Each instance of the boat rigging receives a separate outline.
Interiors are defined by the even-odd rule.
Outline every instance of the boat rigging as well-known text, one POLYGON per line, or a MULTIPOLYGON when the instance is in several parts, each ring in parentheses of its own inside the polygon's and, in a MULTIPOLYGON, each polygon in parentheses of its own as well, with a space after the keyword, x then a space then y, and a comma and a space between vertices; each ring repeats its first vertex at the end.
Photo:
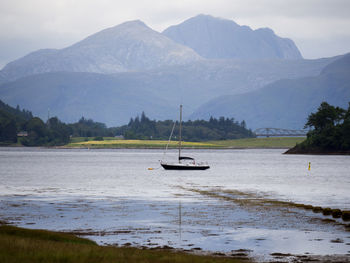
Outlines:
MULTIPOLYGON (((165 161, 161 160, 160 163, 163 168, 167 170, 205 170, 210 168, 210 167, 207 163, 201 162, 196 162, 194 158, 181 155, 182 131, 182 105, 180 105, 180 120, 179 129, 178 158, 178 162, 173 163, 169 163, 165 161)), ((175 122, 174 125, 165 151, 167 150, 169 143, 171 139, 172 135, 175 126, 175 122)))

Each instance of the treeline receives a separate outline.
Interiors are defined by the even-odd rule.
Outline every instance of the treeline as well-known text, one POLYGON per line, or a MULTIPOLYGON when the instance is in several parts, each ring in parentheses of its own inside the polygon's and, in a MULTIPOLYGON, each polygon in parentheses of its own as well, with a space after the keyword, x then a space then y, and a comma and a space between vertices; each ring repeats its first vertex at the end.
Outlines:
MULTIPOLYGON (((140 117, 132 118, 128 124, 119 127, 107 128, 105 124, 82 117, 77 123, 69 124, 62 123, 57 117, 52 117, 45 122, 37 117, 33 117, 32 113, 25 110, 21 110, 19 106, 13 108, 0 101, 0 144, 14 144, 18 142, 23 145, 28 146, 57 146, 67 144, 71 137, 94 137, 97 139, 102 139, 102 137, 113 137, 117 135, 121 135, 128 139, 155 139, 166 140, 168 139, 174 125, 174 121, 170 120, 160 121, 150 120, 143 112, 140 117), (18 132, 25 131, 22 137, 18 137, 18 132)), ((196 141, 219 140, 245 138, 255 136, 253 132, 247 129, 244 120, 240 123, 232 119, 221 117, 218 119, 212 118, 208 121, 200 120, 183 122, 182 139, 186 141, 196 141)), ((177 129, 174 133, 174 137, 178 136, 178 122, 177 129)))
POLYGON ((76 123, 70 124, 67 125, 69 126, 72 137, 114 137, 118 131, 118 128, 112 127, 114 128, 107 128, 107 127, 104 123, 96 122, 95 122, 91 119, 87 119, 83 117, 76 123))
MULTIPOLYGON (((182 139, 185 141, 201 141, 216 140, 235 139, 251 137, 255 137, 254 133, 250 130, 246 128, 245 120, 240 123, 231 118, 227 118, 221 117, 218 119, 211 117, 209 121, 201 120, 192 121, 190 120, 182 123, 182 139)), ((172 120, 159 121, 151 120, 142 112, 141 117, 131 118, 128 124, 120 127, 116 130, 119 134, 123 134, 126 139, 157 139, 164 140, 168 139, 174 124, 172 120)), ((174 132, 175 136, 178 136, 178 132, 174 132)), ((179 127, 179 123, 177 123, 177 131, 179 127)))
POLYGON ((305 123, 305 128, 311 128, 307 135, 307 139, 303 142, 286 153, 343 153, 350 153, 350 102, 347 110, 330 105, 326 102, 322 102, 316 113, 311 113, 308 117, 306 125, 305 123))
POLYGON ((33 117, 31 111, 21 110, 19 106, 14 108, 0 101, 0 144, 4 145, 17 143, 19 139, 21 144, 27 146, 55 146, 67 144, 70 140, 70 136, 81 137, 114 136, 116 128, 107 128, 105 124, 93 121, 93 120, 82 117, 77 123, 69 124, 62 123, 57 117, 52 117, 46 123, 37 117, 33 117), (25 131, 22 138, 18 139, 18 135, 21 131, 25 131))
POLYGON ((21 110, 18 105, 16 108, 11 107, 0 100, 0 143, 17 143, 17 131, 24 130, 28 121, 34 117, 31 112, 25 110, 21 110))
POLYGON ((55 117, 49 119, 46 124, 39 117, 33 117, 31 111, 21 110, 19 106, 13 108, 0 101, 0 144, 5 145, 10 144, 14 144, 18 142, 18 133, 23 132, 20 138, 20 144, 27 146, 58 145, 62 145, 69 142, 71 132, 68 126, 60 121, 55 117))

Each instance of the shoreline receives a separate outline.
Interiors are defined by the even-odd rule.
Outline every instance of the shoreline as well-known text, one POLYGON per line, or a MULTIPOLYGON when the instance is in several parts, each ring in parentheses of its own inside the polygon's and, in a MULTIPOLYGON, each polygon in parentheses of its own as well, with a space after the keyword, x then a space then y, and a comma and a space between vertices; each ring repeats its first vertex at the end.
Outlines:
MULTIPOLYGON (((183 141, 182 146, 183 149, 282 149, 287 150, 306 139, 302 137, 265 137, 263 138, 247 138, 230 140, 208 141, 195 142, 183 141)), ((165 149, 168 144, 168 149, 178 149, 178 142, 173 141, 169 143, 170 142, 163 140, 121 140, 107 137, 100 141, 92 140, 95 138, 85 138, 79 137, 77 138, 72 138, 70 143, 64 145, 56 146, 43 145, 38 147, 62 149, 165 149)), ((1 145, 5 147, 21 147, 18 142, 17 144, 7 145, 1 145)), ((21 146, 25 148, 29 146, 21 146)))
MULTIPOLYGON (((124 254, 137 253, 144 261, 150 252, 153 256, 160 257, 165 254, 171 257, 183 257, 182 261, 175 262, 193 262, 194 258, 198 262, 226 262, 226 260, 233 260, 237 263, 260 262, 265 262, 265 258, 254 258, 249 255, 250 250, 244 249, 236 249, 228 253, 204 251, 196 248, 188 249, 180 249, 167 246, 151 248, 145 247, 136 247, 128 245, 121 246, 109 245, 98 245, 89 239, 85 238, 73 233, 57 231, 53 231, 42 229, 31 229, 14 226, 6 222, 0 221, 0 235, 9 237, 13 240, 21 239, 21 243, 14 242, 11 248, 23 246, 25 242, 30 242, 35 246, 34 251, 39 253, 38 257, 42 259, 43 250, 46 245, 50 246, 50 243, 55 242, 55 246, 58 246, 60 251, 62 246, 69 244, 60 255, 53 255, 49 252, 45 259, 46 262, 57 262, 57 257, 65 258, 65 262, 75 262, 75 258, 69 259, 67 255, 71 253, 71 248, 76 246, 84 248, 90 247, 90 249, 98 249, 98 253, 93 256, 104 258, 106 252, 109 253, 113 250, 116 251, 124 251, 124 254)), ((342 255, 337 254, 327 255, 311 255, 284 253, 275 252, 270 254, 273 260, 284 260, 281 262, 308 262, 312 261, 321 262, 350 262, 350 258, 348 254, 342 255)), ((32 250, 27 252, 28 247, 24 246, 19 255, 9 255, 12 259, 23 256, 29 256, 35 260, 35 255, 32 250)), ((133 259, 123 258, 125 257, 119 252, 114 259, 120 262, 134 262, 133 259)), ((84 254, 73 248, 73 251, 84 258, 84 254)), ((88 256, 85 260, 78 262, 90 262, 92 257, 88 256)), ((154 261, 157 262, 164 262, 162 261, 154 261)))
MULTIPOLYGON (((196 146, 185 146, 181 149, 192 150, 287 150, 281 154, 300 155, 327 155, 331 156, 338 155, 343 155, 345 156, 350 155, 350 151, 333 151, 329 152, 316 150, 306 151, 292 150, 295 148, 281 147, 275 146, 265 147, 253 147, 225 146, 200 147, 196 146)), ((51 149, 74 150, 105 150, 109 149, 114 150, 122 149, 126 149, 155 150, 164 150, 164 147, 154 146, 131 146, 133 145, 125 146, 126 145, 120 146, 102 147, 93 145, 89 147, 87 146, 34 146, 12 145, 0 145, 0 149, 3 148, 24 148, 29 149, 34 148, 51 149)), ((167 149, 175 150, 179 148, 170 145, 167 149)))
MULTIPOLYGON (((91 239, 83 236, 89 236, 89 233, 80 233, 76 231, 61 231, 42 229, 32 229, 24 227, 19 227, 14 224, 6 221, 0 220, 0 237, 5 234, 3 228, 6 234, 6 227, 9 227, 13 238, 28 239, 35 248, 38 253, 42 253, 41 248, 43 243, 49 245, 53 240, 59 248, 67 242, 74 246, 74 243, 84 243, 84 246, 92 246, 99 249, 101 254, 108 250, 113 249, 126 252, 123 253, 131 253, 128 251, 134 251, 143 258, 148 253, 153 253, 156 255, 164 253, 178 257, 182 255, 198 257, 200 260, 214 262, 227 259, 232 260, 237 263, 260 262, 273 262, 277 260, 279 262, 308 262, 312 261, 323 262, 350 262, 350 254, 328 254, 324 255, 318 254, 300 254, 276 252, 269 253, 268 257, 251 254, 252 250, 244 248, 236 249, 226 252, 205 250, 200 248, 194 247, 186 249, 173 247, 166 245, 153 247, 134 245, 126 239, 124 244, 98 244, 91 239), (41 234, 44 232, 45 236, 41 234)), ((52 255, 49 255, 46 262, 56 262, 57 256, 51 261, 52 255)), ((125 260, 118 258, 122 262, 134 262, 127 259, 125 260)), ((99 235, 105 235, 101 232, 95 232, 99 235)), ((31 256, 35 255, 32 250, 30 252, 31 256)), ((74 259, 66 262, 75 262, 74 259)), ((63 257, 68 257, 64 253, 63 257)), ((183 263, 188 261, 179 261, 183 263)), ((25 251, 23 253, 29 253, 25 251)))
POLYGON ((295 145, 295 147, 289 149, 285 152, 282 154, 292 154, 309 155, 350 155, 350 151, 328 151, 317 149, 298 149, 295 145))
MULTIPOLYGON (((285 147, 182 147, 182 149, 204 150, 236 150, 257 149, 263 149, 261 150, 268 149, 279 149, 283 150, 284 149, 289 149, 285 147)), ((164 150, 164 147, 146 147, 142 146, 138 147, 129 146, 119 147, 75 147, 57 146, 55 147, 49 147, 47 148, 66 149, 151 149, 164 150)), ((175 147, 168 147, 168 149, 176 150, 179 148, 175 147)))

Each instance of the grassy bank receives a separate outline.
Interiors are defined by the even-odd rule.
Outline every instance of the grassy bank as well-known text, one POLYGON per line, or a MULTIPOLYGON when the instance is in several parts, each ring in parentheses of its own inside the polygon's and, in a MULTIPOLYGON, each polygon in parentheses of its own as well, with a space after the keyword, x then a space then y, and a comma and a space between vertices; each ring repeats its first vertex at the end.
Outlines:
POLYGON ((209 142, 220 147, 229 148, 290 148, 295 146, 296 144, 301 142, 305 140, 305 137, 271 137, 267 138, 252 138, 232 140, 214 141, 209 142))
POLYGON ((168 262, 176 262, 183 263, 191 262, 195 263, 210 262, 247 262, 247 260, 241 260, 236 258, 205 256, 200 256, 167 250, 145 250, 134 248, 122 248, 107 246, 99 246, 89 240, 77 237, 71 234, 40 230, 31 230, 5 225, 0 226, 0 262, 9 263, 44 262, 48 263, 55 262, 75 263, 86 262, 112 262, 125 263, 142 262, 146 263, 151 262, 157 263, 168 262))
MULTIPOLYGON (((293 147, 298 143, 302 142, 305 138, 303 137, 272 137, 268 138, 254 138, 231 140, 214 141, 202 142, 183 142, 182 145, 185 148, 289 148, 293 147)), ((80 138, 72 138, 72 142, 65 146, 67 147, 78 148, 164 148, 168 141, 152 140, 119 140, 108 137, 101 141, 97 141, 87 138, 88 139, 80 138)), ((171 141, 169 147, 171 148, 178 147, 178 142, 175 141, 171 141)))

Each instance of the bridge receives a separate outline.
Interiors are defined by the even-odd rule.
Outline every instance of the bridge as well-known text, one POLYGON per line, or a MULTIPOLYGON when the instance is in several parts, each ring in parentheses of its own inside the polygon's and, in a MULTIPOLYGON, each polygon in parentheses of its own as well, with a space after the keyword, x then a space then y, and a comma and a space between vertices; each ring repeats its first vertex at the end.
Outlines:
POLYGON ((308 130, 296 130, 277 128, 259 128, 254 131, 254 134, 255 132, 256 136, 267 137, 273 136, 276 137, 303 137, 307 135, 308 130))

